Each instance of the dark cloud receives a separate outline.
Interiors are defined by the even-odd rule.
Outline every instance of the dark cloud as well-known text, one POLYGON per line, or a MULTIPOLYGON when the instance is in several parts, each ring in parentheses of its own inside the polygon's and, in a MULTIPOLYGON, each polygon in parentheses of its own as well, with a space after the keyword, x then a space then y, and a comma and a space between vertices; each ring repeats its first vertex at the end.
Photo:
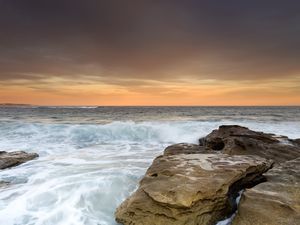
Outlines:
POLYGON ((291 76, 300 73, 300 13, 300 1, 259 0, 247 1, 232 0, 224 1, 211 0, 203 1, 189 0, 185 1, 175 0, 156 1, 152 0, 132 0, 128 1, 118 0, 79 0, 51 0, 47 1, 35 0, 0 0, 0 80, 23 79, 33 80, 53 76, 59 76, 69 78, 87 76, 101 77, 107 79, 146 79, 163 80, 179 78, 188 75, 198 79, 253 79, 291 76))

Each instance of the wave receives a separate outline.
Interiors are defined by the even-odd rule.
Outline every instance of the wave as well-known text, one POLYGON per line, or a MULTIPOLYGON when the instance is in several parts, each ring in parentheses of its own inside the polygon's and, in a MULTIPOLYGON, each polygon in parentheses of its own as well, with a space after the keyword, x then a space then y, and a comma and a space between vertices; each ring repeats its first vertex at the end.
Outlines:
MULTIPOLYGON (((114 218, 115 208, 131 193, 135 190, 139 180, 146 171, 154 157, 160 154, 164 147, 172 143, 185 142, 197 142, 198 138, 207 134, 222 124, 239 124, 257 130, 296 137, 300 136, 300 124, 295 122, 288 122, 274 123, 268 122, 262 123, 250 121, 240 122, 225 120, 221 122, 215 121, 173 121, 165 122, 150 121, 146 122, 120 121, 104 124, 73 124, 43 123, 0 121, 0 150, 23 150, 37 152, 41 154, 39 158, 11 169, 2 171, 0 175, 1 180, 11 182, 12 186, 0 192, 0 224, 12 225, 19 224, 25 225, 36 224, 87 224, 116 225, 114 218)), ((219 223, 224 224, 230 223, 230 218, 219 223)))
POLYGON ((204 133, 199 124, 186 122, 170 123, 146 122, 141 123, 129 122, 112 122, 112 123, 101 125, 84 124, 80 125, 68 124, 51 124, 29 123, 1 123, 0 130, 3 139, 0 142, 0 146, 10 143, 14 146, 28 145, 27 147, 38 145, 66 145, 78 148, 100 144, 114 142, 129 142, 150 143, 165 142, 163 143, 174 142, 196 142, 199 137, 204 133))
MULTIPOLYGON (((106 124, 56 124, 13 122, 0 122, 0 129, 1 134, 0 145, 0 149, 16 149, 27 150, 34 149, 38 146, 45 146, 45 148, 61 149, 62 148, 75 149, 107 143, 127 143, 132 142, 141 144, 146 143, 170 143, 187 142, 196 143, 199 138, 207 134, 222 124, 237 124, 235 121, 224 121, 220 122, 214 121, 207 122, 199 121, 154 122, 138 122, 128 121, 126 122, 114 122, 106 124)), ((243 122, 238 124, 247 126, 255 130, 260 130, 273 133, 287 135, 293 138, 300 137, 300 132, 299 123, 279 123, 275 124, 269 123, 263 123, 243 122)))

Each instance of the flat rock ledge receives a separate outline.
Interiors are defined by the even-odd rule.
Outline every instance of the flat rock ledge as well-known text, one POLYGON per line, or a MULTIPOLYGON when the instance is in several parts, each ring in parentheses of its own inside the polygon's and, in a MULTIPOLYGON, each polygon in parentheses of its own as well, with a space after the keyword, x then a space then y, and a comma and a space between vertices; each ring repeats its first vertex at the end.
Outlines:
POLYGON ((144 177, 140 182, 138 190, 119 206, 116 212, 116 221, 126 225, 165 225, 169 224, 180 225, 193 225, 197 224, 206 225, 211 225, 231 214, 235 209, 234 201, 238 191, 246 187, 252 186, 262 179, 262 174, 272 167, 272 161, 261 158, 257 156, 232 156, 225 154, 178 154, 176 155, 164 155, 156 158, 144 177))
POLYGON ((38 154, 34 153, 27 153, 23 151, 18 151, 10 152, 0 151, 0 169, 4 169, 16 166, 38 157, 38 154))
POLYGON ((232 223, 234 225, 300 225, 300 139, 289 139, 288 137, 254 131, 247 128, 235 125, 226 125, 214 130, 205 137, 199 139, 199 145, 183 143, 172 145, 166 148, 163 155, 156 158, 141 181, 137 190, 118 207, 115 214, 117 222, 128 225, 212 225, 223 219, 227 218, 235 212, 235 216, 232 223), (236 198, 241 189, 244 189, 239 206, 236 205, 236 198))

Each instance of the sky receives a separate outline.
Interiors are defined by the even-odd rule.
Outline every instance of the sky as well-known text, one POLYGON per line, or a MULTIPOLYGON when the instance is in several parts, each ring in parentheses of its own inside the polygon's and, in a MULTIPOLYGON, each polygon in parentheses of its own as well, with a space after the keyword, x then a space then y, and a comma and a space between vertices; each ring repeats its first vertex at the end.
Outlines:
POLYGON ((0 0, 0 103, 16 103, 40 105, 260 105, 300 105, 300 0, 253 0, 249 1, 233 0, 126 0, 0 0))

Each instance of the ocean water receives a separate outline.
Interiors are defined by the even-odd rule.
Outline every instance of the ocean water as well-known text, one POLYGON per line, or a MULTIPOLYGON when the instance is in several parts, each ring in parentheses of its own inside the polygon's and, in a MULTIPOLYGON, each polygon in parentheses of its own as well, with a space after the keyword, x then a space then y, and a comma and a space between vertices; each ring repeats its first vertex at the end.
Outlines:
POLYGON ((136 189, 139 180, 151 163, 155 156, 161 154, 165 147, 173 143, 186 142, 197 143, 198 138, 206 135, 212 130, 223 124, 238 124, 257 130, 288 136, 294 138, 300 138, 300 107, 18 107, 0 107, 0 150, 9 151, 22 150, 30 152, 36 152, 41 156, 36 160, 31 161, 11 169, 0 171, 0 180, 10 182, 8 186, 0 189, 0 225, 116 225, 114 218, 115 208, 136 189))

